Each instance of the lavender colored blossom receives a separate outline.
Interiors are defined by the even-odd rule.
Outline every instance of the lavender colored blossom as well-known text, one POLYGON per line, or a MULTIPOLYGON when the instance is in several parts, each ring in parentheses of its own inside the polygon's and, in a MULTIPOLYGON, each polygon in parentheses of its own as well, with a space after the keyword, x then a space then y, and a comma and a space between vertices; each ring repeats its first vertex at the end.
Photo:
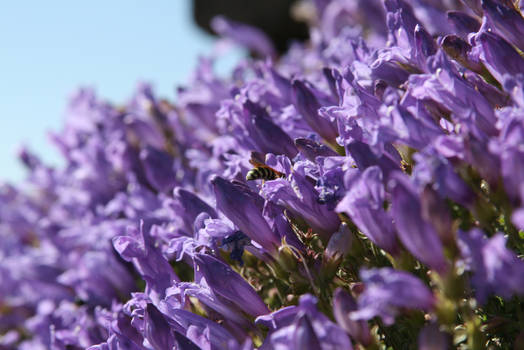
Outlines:
POLYGON ((155 350, 168 349, 173 348, 174 344, 174 337, 169 325, 160 311, 152 304, 148 304, 146 310, 144 320, 145 327, 144 334, 145 332, 145 337, 155 350))
POLYGON ((463 36, 463 37, 470 33, 478 31, 480 27, 480 23, 475 17, 471 16, 464 12, 458 11, 448 11, 447 14, 448 19, 459 35, 463 36))
POLYGON ((268 309, 249 284, 225 264, 210 256, 202 254, 197 254, 195 258, 196 269, 200 272, 210 287, 215 293, 220 295, 241 307, 246 313, 256 316, 266 313, 268 309))
POLYGON ((159 99, 149 83, 140 83, 127 103, 117 106, 101 99, 92 89, 80 89, 71 99, 63 129, 50 134, 63 159, 62 165, 50 166, 25 147, 18 155, 28 174, 24 183, 0 185, 0 342, 1 350, 79 349, 104 350, 200 349, 220 350, 399 348, 415 343, 422 349, 456 346, 511 348, 522 340, 520 318, 524 284, 522 232, 524 228, 524 119, 523 2, 507 0, 309 0, 293 8, 293 15, 307 22, 311 35, 307 43, 290 42, 288 50, 278 57, 270 39, 259 29, 218 16, 211 25, 223 39, 212 54, 200 58, 188 83, 176 88, 176 100, 159 99), (214 67, 227 41, 246 47, 252 55, 239 62, 229 74, 216 74, 214 67), (284 175, 274 180, 246 181, 251 156, 284 175))
POLYGON ((212 181, 214 188, 218 207, 236 226, 253 240, 257 242, 269 252, 273 251, 280 245, 280 240, 276 233, 272 231, 268 224, 263 217, 261 211, 255 202, 259 199, 257 194, 250 194, 240 187, 233 184, 226 180, 216 176, 212 181))
POLYGON ((506 74, 510 75, 514 75, 522 72, 524 68, 524 60, 512 46, 508 42, 498 35, 488 32, 481 32, 476 38, 476 40, 482 49, 480 56, 480 58, 492 75, 500 81, 503 81, 502 76, 506 74))
POLYGON ((327 241, 331 234, 337 230, 340 224, 340 221, 334 212, 330 211, 325 204, 320 204, 317 199, 318 195, 314 187, 304 174, 303 175, 298 169, 290 176, 290 180, 278 179, 264 185, 262 189, 262 193, 268 200, 285 207, 295 215, 301 217, 309 223, 314 231, 327 241))
POLYGON ((264 316, 257 318, 256 322, 269 326, 270 333, 260 349, 293 349, 302 347, 308 344, 317 345, 319 349, 352 349, 351 343, 348 337, 342 329, 317 310, 315 305, 317 301, 312 295, 305 295, 300 298, 299 305, 291 307, 282 312, 274 313, 270 316, 264 316))
POLYGON ((358 300, 358 311, 353 312, 350 317, 352 320, 368 320, 376 316, 380 316, 386 324, 393 324, 395 317, 398 313, 399 308, 407 308, 429 310, 434 306, 435 298, 427 287, 416 277, 408 273, 387 268, 370 270, 363 270, 360 272, 362 280, 365 285, 365 290, 358 300))
POLYGON ((372 240, 377 245, 387 251, 394 254, 398 251, 396 240, 397 235, 393 227, 393 222, 390 214, 383 209, 383 204, 385 199, 385 195, 382 172, 376 165, 368 168, 355 179, 346 177, 348 191, 343 199, 337 206, 336 211, 347 213, 362 232, 372 240))
POLYGON ((218 33, 223 36, 231 39, 240 45, 251 49, 255 52, 263 56, 275 56, 275 49, 272 43, 265 33, 254 27, 232 21, 222 16, 214 18, 211 24, 212 28, 218 33))
POLYGON ((339 288, 334 292, 333 299, 333 309, 335 318, 338 324, 354 339, 366 347, 371 343, 371 338, 368 325, 366 321, 358 320, 356 321, 350 318, 352 313, 358 310, 357 302, 355 301, 353 297, 341 288, 339 288))
POLYGON ((500 232, 488 240, 480 230, 473 230, 469 232, 460 232, 459 243, 463 257, 468 268, 474 272, 472 282, 476 290, 476 295, 479 302, 483 303, 490 294, 495 293, 507 298, 514 294, 520 294, 524 293, 524 262, 520 259, 510 250, 506 248, 506 240, 500 232))
POLYGON ((507 6, 510 5, 501 1, 486 0, 482 0, 482 6, 485 15, 488 19, 490 24, 497 33, 504 37, 509 41, 522 50, 524 47, 524 40, 522 36, 524 35, 524 20, 521 14, 512 6, 507 6))
POLYGON ((443 252, 442 244, 434 228, 430 223, 426 222, 422 216, 422 210, 420 200, 414 186, 406 176, 400 173, 395 173, 392 178, 389 184, 392 195, 392 214, 399 238, 407 249, 420 260, 436 270, 441 272, 446 270, 447 264, 443 252))
POLYGON ((329 143, 333 143, 337 135, 337 131, 334 125, 329 121, 319 115, 318 111, 322 105, 321 97, 315 95, 315 92, 309 87, 307 83, 300 80, 295 80, 292 82, 293 88, 293 99, 295 107, 300 113, 309 126, 321 136, 325 140, 329 143))
POLYGON ((162 299, 165 295, 165 291, 173 281, 179 280, 175 273, 170 266, 168 262, 154 246, 151 237, 145 232, 144 223, 142 222, 138 231, 136 228, 129 228, 127 236, 119 236, 114 238, 114 244, 115 248, 124 259, 132 262, 147 284, 146 293, 149 297, 155 301, 162 299))

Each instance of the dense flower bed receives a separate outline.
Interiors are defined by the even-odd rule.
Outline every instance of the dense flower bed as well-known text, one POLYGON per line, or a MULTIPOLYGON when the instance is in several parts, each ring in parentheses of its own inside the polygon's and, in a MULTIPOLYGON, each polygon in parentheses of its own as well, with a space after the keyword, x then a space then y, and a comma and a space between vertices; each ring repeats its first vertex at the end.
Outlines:
POLYGON ((524 343, 524 260, 524 146, 524 21, 518 5, 509 0, 429 0, 316 1, 308 44, 293 44, 283 57, 276 58, 270 42, 257 30, 219 18, 212 24, 223 36, 248 47, 263 59, 247 59, 236 67, 229 79, 219 79, 212 70, 213 58, 202 58, 190 84, 179 89, 175 102, 156 99, 149 86, 141 85, 127 106, 114 106, 101 100, 91 90, 81 90, 72 99, 63 131, 52 136, 66 163, 58 169, 44 165, 33 153, 22 151, 21 159, 30 171, 26 183, 18 186, 3 185, 0 190, 0 349, 236 349, 386 349, 466 347, 472 349, 505 348, 524 343), (275 169, 259 173, 276 179, 246 181, 251 157, 275 169))

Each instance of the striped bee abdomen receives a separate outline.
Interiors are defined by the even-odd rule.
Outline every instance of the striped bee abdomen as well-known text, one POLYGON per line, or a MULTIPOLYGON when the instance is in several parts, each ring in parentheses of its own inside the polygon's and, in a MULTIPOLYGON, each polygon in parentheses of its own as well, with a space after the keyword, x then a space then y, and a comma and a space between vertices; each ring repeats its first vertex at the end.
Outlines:
POLYGON ((263 167, 255 167, 248 172, 246 176, 246 180, 248 181, 261 179, 264 180, 273 180, 279 177, 282 177, 282 175, 273 170, 269 168, 263 167))

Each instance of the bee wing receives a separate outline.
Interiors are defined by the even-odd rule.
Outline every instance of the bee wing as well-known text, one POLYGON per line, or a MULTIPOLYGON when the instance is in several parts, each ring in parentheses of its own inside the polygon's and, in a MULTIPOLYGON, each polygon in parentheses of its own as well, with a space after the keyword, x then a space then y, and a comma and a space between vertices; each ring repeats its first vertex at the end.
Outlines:
POLYGON ((264 160, 264 156, 262 153, 254 151, 252 151, 250 155, 250 159, 249 161, 254 167, 258 167, 265 166, 264 160))

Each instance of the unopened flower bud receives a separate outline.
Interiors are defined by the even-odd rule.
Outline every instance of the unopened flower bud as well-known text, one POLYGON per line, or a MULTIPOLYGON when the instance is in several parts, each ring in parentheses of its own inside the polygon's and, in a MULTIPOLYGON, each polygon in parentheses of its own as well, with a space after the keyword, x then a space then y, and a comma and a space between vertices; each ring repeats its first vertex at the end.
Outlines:
POLYGON ((292 271, 296 271, 297 264, 297 260, 292 251, 290 247, 286 245, 282 246, 278 249, 279 254, 278 255, 278 260, 280 264, 285 270, 290 272, 292 271))
POLYGON ((324 254, 324 258, 327 260, 338 260, 342 259, 346 255, 350 248, 352 239, 351 233, 346 223, 342 223, 338 231, 333 234, 329 241, 324 254))

